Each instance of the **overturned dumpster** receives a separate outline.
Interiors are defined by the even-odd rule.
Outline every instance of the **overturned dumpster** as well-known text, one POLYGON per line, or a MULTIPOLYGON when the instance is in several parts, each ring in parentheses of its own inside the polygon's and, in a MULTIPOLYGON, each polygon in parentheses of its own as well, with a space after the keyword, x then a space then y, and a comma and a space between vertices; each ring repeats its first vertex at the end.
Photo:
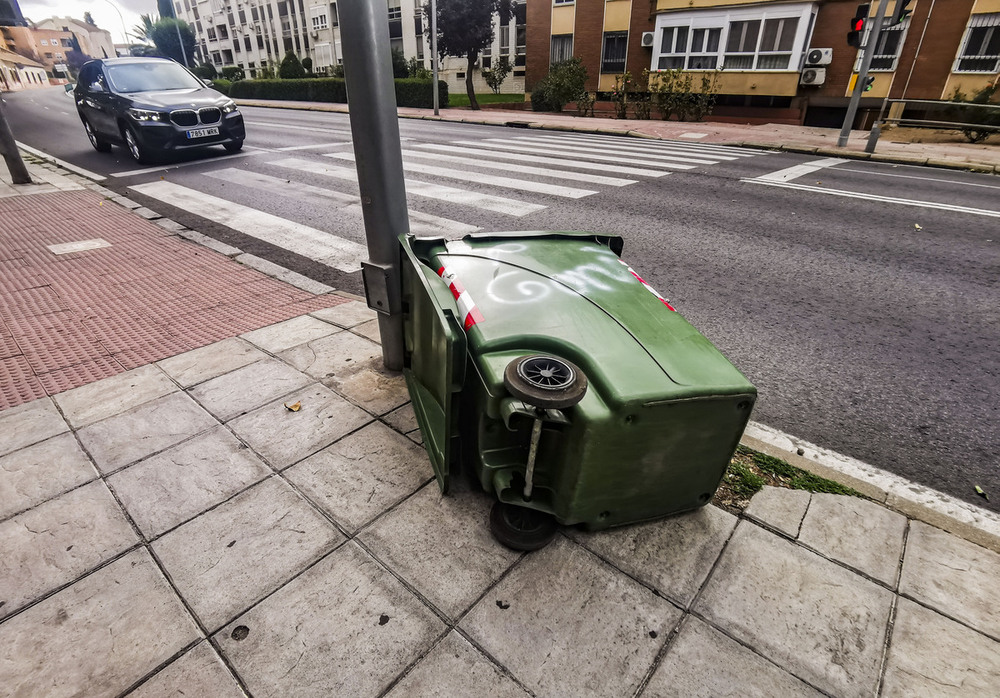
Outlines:
POLYGON ((469 235, 460 240, 401 237, 404 322, 404 373, 427 451, 443 493, 462 470, 472 473, 484 489, 498 497, 490 516, 491 531, 500 542, 519 550, 539 549, 551 540, 559 525, 581 525, 592 530, 658 518, 703 506, 711 500, 748 421, 756 396, 756 388, 702 335, 621 260, 622 238, 580 233, 497 233, 469 235))

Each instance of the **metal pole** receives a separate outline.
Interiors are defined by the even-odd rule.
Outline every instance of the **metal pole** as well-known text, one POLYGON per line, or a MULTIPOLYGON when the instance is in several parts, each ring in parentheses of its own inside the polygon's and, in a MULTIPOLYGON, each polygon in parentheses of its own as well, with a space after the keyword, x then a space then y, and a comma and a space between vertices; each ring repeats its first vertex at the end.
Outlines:
POLYGON ((180 20, 175 19, 175 27, 179 44, 180 49, 182 53, 183 60, 186 67, 190 67, 179 27, 180 20))
POLYGON ((869 34, 868 42, 865 47, 862 62, 845 118, 837 143, 838 148, 846 146, 864 88, 864 84, 879 40, 884 17, 889 0, 880 0, 878 9, 869 34))
POLYGON ((377 311, 385 367, 390 370, 401 370, 403 366, 403 323, 401 295, 399 235, 408 234, 409 228, 394 82, 390 60, 390 51, 385 0, 353 0, 340 5, 342 28, 341 34, 345 76, 348 89, 349 113, 370 261, 362 266, 368 306, 377 311))
MULTIPOLYGON (((110 0, 106 0, 107 3, 112 6, 119 15, 122 24, 123 32, 123 40, 127 46, 129 44, 128 33, 126 27, 123 16, 119 8, 110 0)), ((115 54, 115 57, 118 57, 117 49, 115 49, 112 38, 112 48, 115 54)))
POLYGON ((20 153, 4 113, 2 96, 0 96, 0 153, 5 161, 12 179, 12 184, 30 184, 32 181, 20 153))
POLYGON ((430 4, 431 10, 431 41, 433 92, 433 108, 435 116, 439 115, 439 98, 438 79, 439 81, 438 66, 437 37, 437 21, 436 0, 431 0, 430 4))

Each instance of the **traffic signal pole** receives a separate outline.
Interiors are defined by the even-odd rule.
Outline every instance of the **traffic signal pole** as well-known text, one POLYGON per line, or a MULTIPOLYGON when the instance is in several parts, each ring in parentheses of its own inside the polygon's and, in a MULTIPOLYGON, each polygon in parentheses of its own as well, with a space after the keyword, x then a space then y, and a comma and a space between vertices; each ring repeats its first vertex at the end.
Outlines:
POLYGON ((400 246, 398 237, 409 233, 408 215, 390 50, 385 0, 353 0, 339 5, 345 78, 348 90, 349 112, 367 242, 370 260, 361 266, 368 306, 377 312, 385 368, 396 371, 403 369, 404 347, 400 268, 400 246))
POLYGON ((866 84, 869 69, 875 53, 889 0, 881 0, 868 36, 868 41, 864 48, 864 52, 854 89, 837 143, 837 147, 846 147, 862 94, 866 84))
POLYGON ((12 179, 12 184, 30 184, 32 181, 20 154, 19 150, 4 113, 2 95, 0 95, 0 155, 5 161, 12 179))

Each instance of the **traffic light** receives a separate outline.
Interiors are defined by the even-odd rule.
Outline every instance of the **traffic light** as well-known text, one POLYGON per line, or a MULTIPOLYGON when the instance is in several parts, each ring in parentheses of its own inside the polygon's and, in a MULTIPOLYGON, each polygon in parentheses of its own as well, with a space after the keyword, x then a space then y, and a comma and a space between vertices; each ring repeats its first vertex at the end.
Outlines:
POLYGON ((891 25, 896 25, 902 22, 909 17, 913 10, 906 9, 912 0, 897 0, 891 25))
POLYGON ((847 43, 851 46, 858 48, 862 48, 862 41, 864 29, 868 17, 870 6, 869 2, 858 5, 855 15, 851 21, 851 30, 847 35, 847 43))
POLYGON ((875 81, 875 76, 868 76, 865 80, 863 88, 863 91, 867 92, 872 90, 874 81, 875 81))

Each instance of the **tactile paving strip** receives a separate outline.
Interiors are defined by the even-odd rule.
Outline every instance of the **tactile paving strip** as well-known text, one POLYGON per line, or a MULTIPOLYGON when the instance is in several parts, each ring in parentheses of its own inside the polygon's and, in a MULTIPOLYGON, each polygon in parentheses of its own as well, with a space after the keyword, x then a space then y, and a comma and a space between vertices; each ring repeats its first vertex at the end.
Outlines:
POLYGON ((0 315, 0 410, 49 394, 53 394, 280 321, 348 301, 339 296, 316 296, 275 280, 219 254, 163 232, 161 228, 90 191, 72 191, 0 199, 0 315), (103 237, 112 246, 55 256, 45 246, 103 237))

